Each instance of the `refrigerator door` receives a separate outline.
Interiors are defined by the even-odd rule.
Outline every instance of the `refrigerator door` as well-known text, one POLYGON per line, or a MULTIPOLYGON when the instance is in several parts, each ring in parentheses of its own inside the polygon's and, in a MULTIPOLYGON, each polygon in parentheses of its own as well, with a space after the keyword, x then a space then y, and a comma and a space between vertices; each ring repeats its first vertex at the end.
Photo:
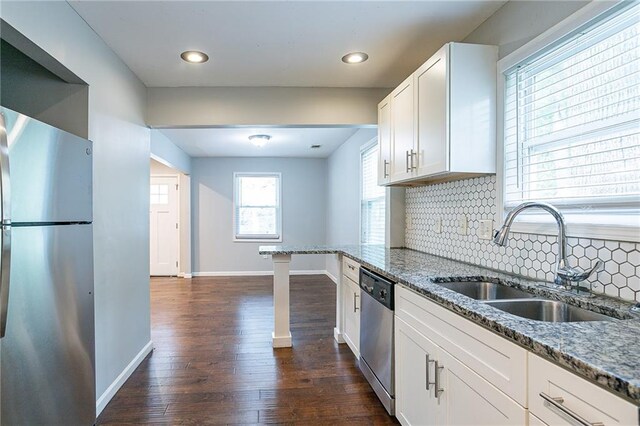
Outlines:
POLYGON ((92 222, 92 161, 91 142, 6 108, 2 107, 0 111, 5 117, 9 157, 11 196, 11 223, 16 224, 87 222, 92 222))
POLYGON ((6 334, 1 342, 0 371, 2 424, 11 425, 16 424, 33 425, 37 424, 92 425, 95 421, 94 334, 94 320, 92 224, 80 225, 12 227, 12 269, 6 334))

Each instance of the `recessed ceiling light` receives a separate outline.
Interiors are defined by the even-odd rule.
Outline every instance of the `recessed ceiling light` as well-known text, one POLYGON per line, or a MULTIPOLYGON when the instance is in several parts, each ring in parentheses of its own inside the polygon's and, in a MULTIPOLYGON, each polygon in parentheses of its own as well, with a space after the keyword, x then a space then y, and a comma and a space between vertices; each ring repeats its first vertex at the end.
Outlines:
POLYGON ((367 54, 363 52, 351 52, 353 53, 349 53, 342 57, 342 61, 348 64, 353 64, 365 62, 368 58, 367 54))
POLYGON ((203 63, 208 61, 209 59, 208 55, 203 52, 197 51, 183 51, 180 56, 183 60, 190 63, 203 63))
POLYGON ((318 144, 313 144, 315 145, 311 145, 310 148, 313 149, 318 149, 322 146, 318 144))
POLYGON ((271 139, 271 135, 259 134, 255 134, 257 135, 253 135, 249 136, 249 139, 254 146, 260 147, 264 146, 271 139))

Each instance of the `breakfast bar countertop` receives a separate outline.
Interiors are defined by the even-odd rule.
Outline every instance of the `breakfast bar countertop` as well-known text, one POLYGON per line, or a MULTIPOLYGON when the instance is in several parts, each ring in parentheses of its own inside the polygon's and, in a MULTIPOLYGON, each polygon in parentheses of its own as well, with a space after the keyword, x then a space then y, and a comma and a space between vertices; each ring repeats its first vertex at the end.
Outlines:
POLYGON ((456 313, 495 332, 535 353, 564 367, 635 403, 640 404, 640 368, 637 357, 640 346, 640 315, 631 310, 635 303, 601 296, 588 297, 572 294, 551 283, 542 282, 408 249, 390 249, 377 245, 347 246, 279 246, 259 246, 259 255, 340 254, 355 260, 363 266, 405 286, 456 313), (572 322, 560 323, 536 321, 512 315, 443 287, 437 283, 448 281, 492 281, 528 291, 547 298, 565 302, 614 317, 617 321, 572 322))

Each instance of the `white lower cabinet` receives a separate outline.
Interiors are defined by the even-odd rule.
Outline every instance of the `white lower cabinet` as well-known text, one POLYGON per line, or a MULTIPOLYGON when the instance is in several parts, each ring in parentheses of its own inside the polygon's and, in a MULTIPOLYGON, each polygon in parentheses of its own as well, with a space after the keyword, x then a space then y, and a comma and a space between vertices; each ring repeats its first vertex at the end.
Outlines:
POLYGON ((396 317, 395 329, 396 343, 396 416, 401 424, 418 426, 439 425, 526 425, 526 410, 430 340, 400 318, 396 317))
POLYGON ((639 407, 632 404, 558 366, 535 355, 529 353, 529 406, 531 413, 539 418, 544 424, 553 425, 599 424, 608 426, 619 425, 638 425, 639 415, 639 407))
POLYGON ((395 285, 395 337, 396 417, 404 426, 451 425, 516 425, 545 426, 568 425, 639 425, 639 407, 485 329, 400 285, 395 285))
POLYGON ((360 321, 360 288, 353 280, 345 275, 343 275, 342 286, 343 328, 343 338, 355 355, 359 358, 360 321))
POLYGON ((438 353, 438 347, 426 337, 397 317, 395 323, 395 347, 396 361, 395 365, 396 383, 396 416, 403 425, 438 425, 443 424, 443 411, 439 408, 440 401, 435 396, 435 390, 434 386, 435 376, 431 375, 435 369, 430 365, 435 363, 438 353))

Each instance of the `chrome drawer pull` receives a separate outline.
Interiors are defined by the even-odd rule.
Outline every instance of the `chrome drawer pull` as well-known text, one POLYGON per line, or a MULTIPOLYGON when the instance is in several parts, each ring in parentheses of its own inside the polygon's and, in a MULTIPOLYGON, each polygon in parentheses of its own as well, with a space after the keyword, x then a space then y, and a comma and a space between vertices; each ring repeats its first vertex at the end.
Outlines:
POLYGON ((358 297, 360 296, 355 293, 354 294, 353 305, 354 309, 354 313, 357 312, 358 309, 357 304, 356 302, 358 297))
POLYGON ((431 360, 430 359, 430 355, 425 353, 425 357, 426 361, 425 363, 426 367, 426 378, 425 376, 426 382, 426 390, 429 391, 430 389, 430 385, 433 384, 435 385, 435 382, 431 382, 430 379, 430 364, 435 362, 437 361, 431 360))
POLYGON ((412 154, 411 156, 410 151, 406 151, 406 172, 408 173, 412 170, 412 166, 409 165, 409 161, 410 157, 412 160, 412 154))
POLYGON ((439 399, 441 395, 444 391, 444 389, 440 387, 440 371, 444 369, 446 367, 439 365, 439 361, 434 361, 435 365, 435 371, 434 369, 435 375, 434 385, 435 387, 435 397, 439 399))
POLYGON ((604 423, 600 422, 590 422, 586 420, 563 405, 565 399, 561 397, 552 397, 542 392, 538 395, 544 400, 544 406, 548 408, 552 411, 574 424, 581 426, 604 426, 604 423))

